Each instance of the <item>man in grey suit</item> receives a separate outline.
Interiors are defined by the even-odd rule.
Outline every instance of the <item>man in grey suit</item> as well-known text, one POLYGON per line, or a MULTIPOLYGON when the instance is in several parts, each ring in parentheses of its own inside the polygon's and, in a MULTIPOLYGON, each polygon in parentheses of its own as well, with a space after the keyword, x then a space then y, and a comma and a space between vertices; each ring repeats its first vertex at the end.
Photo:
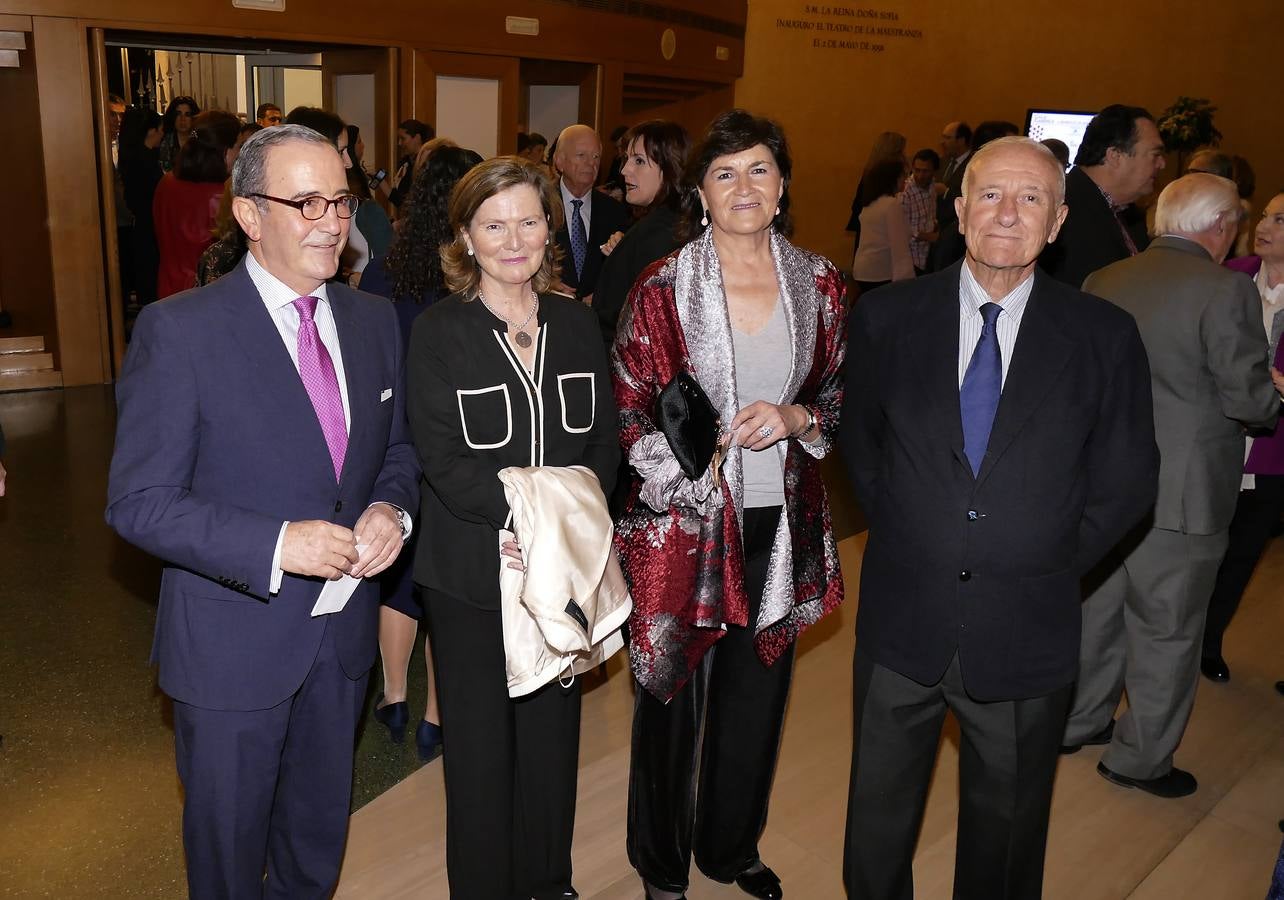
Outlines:
POLYGON ((1279 415, 1284 376, 1268 368, 1258 295, 1250 279, 1220 265, 1235 238, 1240 214, 1234 183, 1209 174, 1191 174, 1172 182, 1159 197, 1155 225, 1156 238, 1144 252, 1094 272, 1082 287, 1132 312, 1138 323, 1151 366, 1156 437, 1161 457, 1159 491, 1152 517, 1088 581, 1093 586, 1084 603, 1079 676, 1062 752, 1073 752, 1085 744, 1110 744, 1097 768, 1111 782, 1164 797, 1186 796, 1198 788, 1194 776, 1172 765, 1193 704, 1208 595, 1226 546, 1242 468, 1244 427, 1271 427, 1279 415), (1125 686, 1130 706, 1117 722, 1111 721, 1125 686))

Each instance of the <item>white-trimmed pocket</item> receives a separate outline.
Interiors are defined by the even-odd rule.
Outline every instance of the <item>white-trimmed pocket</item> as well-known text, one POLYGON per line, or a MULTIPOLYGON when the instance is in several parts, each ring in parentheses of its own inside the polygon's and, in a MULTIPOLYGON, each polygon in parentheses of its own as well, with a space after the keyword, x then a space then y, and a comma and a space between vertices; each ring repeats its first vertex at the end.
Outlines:
MULTIPOLYGON (((557 376, 559 398, 561 407, 561 420, 563 429, 570 434, 581 434, 591 431, 595 419, 596 397, 595 372, 561 374, 557 376), (567 382, 573 380, 587 380, 587 387, 571 385, 572 403, 581 407, 582 401, 587 400, 587 425, 572 425, 568 412, 567 382)), ((583 412, 577 409, 579 419, 584 418, 583 412)))
POLYGON ((496 449, 507 445, 513 437, 513 417, 508 385, 500 384, 491 387, 469 390, 457 389, 457 400, 464 439, 469 448, 479 450, 496 449), (505 423, 505 433, 502 439, 495 441, 484 441, 474 440, 469 428, 469 414, 465 410, 465 397, 478 399, 467 404, 474 409, 474 431, 485 433, 493 430, 488 426, 500 419, 500 414, 497 397, 487 402, 478 402, 484 396, 502 392, 503 406, 502 418, 505 423))

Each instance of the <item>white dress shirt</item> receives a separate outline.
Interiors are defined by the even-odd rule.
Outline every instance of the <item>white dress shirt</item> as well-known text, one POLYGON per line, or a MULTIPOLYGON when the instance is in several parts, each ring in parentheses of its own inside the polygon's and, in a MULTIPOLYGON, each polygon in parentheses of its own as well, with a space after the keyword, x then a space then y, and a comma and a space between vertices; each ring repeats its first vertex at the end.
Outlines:
POLYGON ((586 242, 590 233, 591 217, 592 187, 582 196, 577 196, 571 193, 565 182, 564 178, 559 178, 559 187, 564 207, 564 212, 567 219, 568 236, 571 232, 569 217, 573 214, 575 209, 571 200, 582 200, 583 202, 580 208, 580 214, 585 228, 586 242))
POLYGON ((969 264, 965 261, 961 268, 959 299, 960 313, 959 326, 960 332, 958 374, 960 388, 980 336, 984 320, 979 310, 986 301, 1000 304, 1001 311, 996 320, 996 330, 1001 355, 1002 381, 1005 385, 1013 349, 1017 339, 1022 319, 1034 282, 1033 271, 1006 296, 997 300, 992 299, 972 274, 969 264))
MULTIPOLYGON (((264 269, 252 253, 246 253, 247 271, 272 319, 297 371, 299 366, 298 351, 298 339, 300 316, 294 302, 300 295, 264 269)), ((320 340, 330 356, 335 372, 341 397, 346 430, 350 433, 351 416, 347 385, 339 338, 333 314, 328 302, 327 285, 323 282, 309 295, 318 298, 314 318, 320 340)), ((284 521, 281 527, 273 556, 270 594, 279 592, 284 573, 281 567, 281 557, 285 533, 290 521, 284 521)), ((406 516, 407 531, 403 538, 407 538, 413 525, 410 516, 406 516)))
POLYGON ((1268 342, 1273 351, 1278 342, 1279 334, 1275 326, 1275 318, 1284 308, 1284 281, 1272 288, 1269 286, 1265 263, 1256 275, 1255 280, 1262 303, 1262 314, 1264 327, 1268 342))

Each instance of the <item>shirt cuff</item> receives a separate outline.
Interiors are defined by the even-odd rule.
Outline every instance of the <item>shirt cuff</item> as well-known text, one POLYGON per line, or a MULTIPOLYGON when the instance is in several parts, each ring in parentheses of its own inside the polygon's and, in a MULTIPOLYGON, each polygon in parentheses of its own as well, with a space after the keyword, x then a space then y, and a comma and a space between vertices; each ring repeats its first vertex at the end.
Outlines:
POLYGON ((282 524, 274 552, 272 563, 272 571, 269 588, 269 595, 276 595, 280 590, 284 574, 281 564, 283 544, 287 527, 291 523, 287 521, 282 524))

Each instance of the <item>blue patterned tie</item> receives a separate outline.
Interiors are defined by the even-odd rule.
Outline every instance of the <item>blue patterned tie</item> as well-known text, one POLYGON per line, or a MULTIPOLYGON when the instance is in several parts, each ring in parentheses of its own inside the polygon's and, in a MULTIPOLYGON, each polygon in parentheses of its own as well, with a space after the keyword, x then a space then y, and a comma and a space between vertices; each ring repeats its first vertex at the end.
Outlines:
POLYGON ((979 338, 959 391, 961 416, 964 438, 964 452, 970 463, 974 476, 978 474, 986 451, 1002 388, 1002 363, 995 322, 1002 308, 998 303, 988 302, 981 305, 979 309, 984 321, 979 338))
POLYGON ((577 277, 581 277, 587 249, 587 237, 581 212, 584 200, 579 199, 572 199, 572 204, 574 208, 570 225, 570 231, 572 258, 577 277))

